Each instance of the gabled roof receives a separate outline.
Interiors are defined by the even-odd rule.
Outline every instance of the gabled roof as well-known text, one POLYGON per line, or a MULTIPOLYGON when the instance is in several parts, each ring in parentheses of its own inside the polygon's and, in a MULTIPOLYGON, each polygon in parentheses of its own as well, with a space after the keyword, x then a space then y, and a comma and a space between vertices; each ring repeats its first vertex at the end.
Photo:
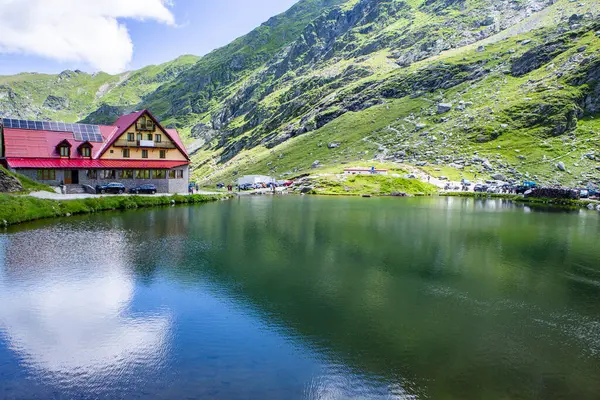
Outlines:
MULTIPOLYGON (((87 142, 76 141, 72 132, 10 128, 5 127, 3 137, 5 158, 56 158, 60 157, 57 150, 58 144, 64 142, 76 149, 87 142)), ((103 142, 92 143, 92 159, 97 159, 126 131, 143 115, 147 114, 154 122, 157 127, 168 137, 189 161, 189 156, 176 129, 165 129, 148 110, 143 110, 120 117, 113 126, 100 125, 99 127, 103 142)), ((71 159, 90 159, 87 157, 81 157, 78 151, 71 155, 71 159)))
POLYGON ((127 115, 122 116, 114 123, 116 129, 107 140, 97 156, 100 157, 106 150, 112 146, 116 140, 128 130, 141 116, 145 114, 150 117, 158 128, 168 137, 174 142, 176 146, 189 161, 189 156, 176 129, 165 129, 148 110, 144 109, 127 115))
POLYGON ((74 146, 66 139, 58 143, 56 147, 68 147, 70 148, 74 146))

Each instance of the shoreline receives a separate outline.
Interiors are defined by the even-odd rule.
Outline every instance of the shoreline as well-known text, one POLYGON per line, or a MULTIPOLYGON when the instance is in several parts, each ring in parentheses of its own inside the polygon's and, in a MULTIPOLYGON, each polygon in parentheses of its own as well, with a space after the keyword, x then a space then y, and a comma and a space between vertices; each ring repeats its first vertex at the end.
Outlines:
MULTIPOLYGON (((39 220, 97 213, 107 211, 120 211, 176 205, 189 205, 206 203, 230 198, 234 196, 239 197, 238 193, 225 193, 221 194, 199 194, 185 195, 177 194, 169 196, 109 196, 86 198, 64 199, 58 200, 39 198, 27 195, 20 195, 0 194, 0 227, 6 227, 39 220)), ((502 199, 522 204, 545 205, 560 208, 584 208, 591 211, 596 210, 600 211, 600 201, 538 198, 526 198, 522 196, 511 194, 496 194, 469 192, 445 192, 434 194, 417 194, 405 196, 349 194, 329 193, 306 193, 310 196, 346 197, 458 197, 480 199, 502 199), (591 204, 594 208, 589 208, 591 204)), ((259 193, 253 195, 262 195, 271 193, 259 193)), ((296 193, 286 193, 291 196, 296 193)))
POLYGON ((188 204, 200 204, 230 198, 225 195, 206 195, 202 194, 184 195, 160 196, 151 197, 147 196, 110 196, 80 199, 56 200, 35 198, 31 196, 0 194, 0 226, 6 227, 33 221, 61 217, 68 217, 75 215, 93 214, 98 212, 119 210, 121 211, 164 206, 188 204))

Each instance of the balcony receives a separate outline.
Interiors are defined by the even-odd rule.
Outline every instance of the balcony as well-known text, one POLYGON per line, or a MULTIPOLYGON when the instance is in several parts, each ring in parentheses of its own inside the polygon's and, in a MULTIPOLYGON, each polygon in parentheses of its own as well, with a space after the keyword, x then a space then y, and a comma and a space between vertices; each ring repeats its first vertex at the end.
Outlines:
POLYGON ((125 139, 120 139, 122 140, 117 140, 114 144, 115 147, 132 148, 147 148, 170 149, 176 149, 175 145, 169 142, 158 142, 150 140, 133 141, 129 141, 125 139))

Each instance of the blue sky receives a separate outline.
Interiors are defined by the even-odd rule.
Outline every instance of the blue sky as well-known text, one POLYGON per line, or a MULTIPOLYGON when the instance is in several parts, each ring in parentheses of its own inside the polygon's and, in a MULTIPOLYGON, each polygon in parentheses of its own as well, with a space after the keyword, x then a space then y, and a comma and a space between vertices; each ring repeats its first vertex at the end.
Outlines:
POLYGON ((90 72, 101 69, 114 73, 124 69, 135 69, 151 64, 166 62, 184 54, 203 55, 247 33, 271 17, 288 9, 299 0, 174 0, 170 2, 163 0, 103 0, 102 10, 97 10, 97 0, 52 0, 52 12, 56 12, 56 22, 24 29, 29 20, 40 21, 35 15, 44 15, 43 21, 50 20, 47 0, 16 0, 23 8, 15 9, 13 13, 0 10, 0 27, 15 20, 15 15, 29 14, 22 25, 14 21, 14 30, 6 34, 3 40, 0 34, 0 75, 28 72, 56 73, 66 69, 79 69, 90 72), (65 20, 81 22, 79 28, 75 27, 71 30, 61 23, 65 20), (90 21, 98 21, 96 34, 84 28, 95 23, 90 21), (133 45, 133 54, 128 54, 127 35, 133 45), (151 3, 157 7, 150 11, 143 10, 151 3), (127 31, 117 29, 117 22, 126 27, 127 31), (130 9, 124 11, 121 3, 127 3, 130 9), (122 17, 132 13, 136 18, 122 17), (62 6, 65 12, 59 12, 62 6))

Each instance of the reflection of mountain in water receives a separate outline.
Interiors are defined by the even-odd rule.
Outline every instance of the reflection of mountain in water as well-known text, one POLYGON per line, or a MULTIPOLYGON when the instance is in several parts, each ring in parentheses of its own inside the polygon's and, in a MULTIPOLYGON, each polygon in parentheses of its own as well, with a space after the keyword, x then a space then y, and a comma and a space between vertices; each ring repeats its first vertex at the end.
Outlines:
POLYGON ((134 294, 133 278, 125 269, 126 254, 121 253, 126 236, 118 230, 91 232, 78 231, 57 233, 49 228, 27 232, 26 239, 12 238, 10 245, 0 253, 3 257, 0 264, 6 267, 0 273, 0 335, 24 363, 45 373, 70 375, 68 379, 70 383, 121 373, 124 367, 135 365, 156 365, 164 353, 170 327, 169 317, 163 313, 152 315, 128 315, 127 311, 134 294), (87 260, 80 259, 82 253, 87 255, 87 260), (80 264, 74 268, 72 263, 80 264))

